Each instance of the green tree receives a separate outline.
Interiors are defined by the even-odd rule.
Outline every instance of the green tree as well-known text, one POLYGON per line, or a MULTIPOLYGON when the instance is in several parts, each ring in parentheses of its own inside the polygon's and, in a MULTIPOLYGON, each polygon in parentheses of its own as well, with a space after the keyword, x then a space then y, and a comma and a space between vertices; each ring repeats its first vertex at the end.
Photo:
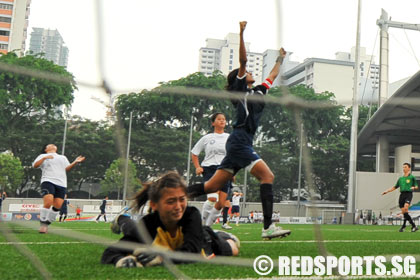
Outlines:
POLYGON ((1 192, 5 191, 11 194, 16 194, 16 191, 20 185, 23 177, 23 168, 19 159, 15 157, 10 153, 2 153, 0 156, 0 188, 1 192))
POLYGON ((27 70, 31 70, 35 73, 40 72, 53 75, 63 80, 57 81, 34 77, 29 75, 15 73, 11 71, 0 70, 0 128, 4 135, 13 130, 17 124, 30 118, 34 119, 40 116, 53 116, 60 112, 59 106, 72 104, 73 98, 73 92, 76 87, 72 74, 68 72, 65 68, 39 56, 29 55, 18 57, 13 51, 0 56, 0 63, 6 66, 23 68, 27 70))
MULTIPOLYGON (((113 192, 118 192, 117 199, 123 198, 122 197, 124 182, 125 159, 118 159, 113 161, 109 168, 106 170, 104 178, 101 182, 101 193, 106 194, 113 192)), ((127 195, 130 196, 134 193, 134 191, 140 187, 140 181, 136 177, 136 169, 134 164, 129 159, 128 168, 127 195)))

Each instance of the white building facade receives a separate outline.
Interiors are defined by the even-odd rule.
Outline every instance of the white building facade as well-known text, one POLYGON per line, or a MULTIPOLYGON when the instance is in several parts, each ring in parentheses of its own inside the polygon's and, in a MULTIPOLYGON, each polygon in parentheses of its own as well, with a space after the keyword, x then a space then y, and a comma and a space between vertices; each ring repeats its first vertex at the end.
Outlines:
POLYGON ((14 51, 20 56, 24 54, 25 50, 25 43, 27 36, 28 19, 29 17, 31 0, 0 0, 0 53, 6 54, 7 52, 14 51))

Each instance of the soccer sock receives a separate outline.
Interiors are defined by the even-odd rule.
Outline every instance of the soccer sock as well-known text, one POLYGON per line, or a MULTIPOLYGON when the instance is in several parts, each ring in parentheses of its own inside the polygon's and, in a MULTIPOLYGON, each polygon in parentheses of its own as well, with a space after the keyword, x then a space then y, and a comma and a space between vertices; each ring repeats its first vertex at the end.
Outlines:
POLYGON ((63 221, 62 220, 63 215, 60 215, 59 218, 59 222, 63 221))
POLYGON ((102 214, 98 215, 97 219, 95 220, 98 221, 101 215, 102 214))
POLYGON ((107 214, 102 215, 104 216, 104 221, 107 222, 106 215, 107 214))
POLYGON ((207 226, 211 226, 214 222, 219 214, 220 214, 220 210, 217 209, 213 207, 210 211, 210 212, 206 220, 206 221, 205 225, 207 226))
POLYGON ((45 223, 47 224, 49 223, 47 219, 48 217, 48 213, 49 215, 50 210, 51 209, 42 207, 40 210, 40 219, 41 223, 45 223))
POLYGON ((51 223, 57 220, 56 219, 56 218, 59 213, 59 209, 58 209, 54 207, 51 207, 53 208, 49 211, 47 220, 51 223))
POLYGON ((273 197, 272 184, 261 184, 260 187, 260 193, 262 205, 264 220, 264 229, 268 229, 272 222, 273 202, 273 197))
POLYGON ((204 187, 204 183, 197 183, 199 184, 194 184, 190 186, 187 187, 187 193, 190 198, 199 197, 197 196, 203 195, 205 194, 204 187))
POLYGON ((226 224, 227 222, 228 213, 229 207, 224 207, 223 210, 223 224, 226 224))
POLYGON ((405 220, 408 220, 412 227, 415 227, 415 225, 411 217, 408 213, 404 213, 404 216, 405 220))
POLYGON ((239 216, 236 216, 236 223, 238 226, 239 222, 239 216))
POLYGON ((204 225, 206 221, 208 216, 209 216, 210 212, 214 205, 214 203, 213 203, 208 200, 207 199, 203 205, 202 210, 202 218, 204 225))
POLYGON ((67 216, 68 215, 64 215, 63 222, 66 220, 67 216))

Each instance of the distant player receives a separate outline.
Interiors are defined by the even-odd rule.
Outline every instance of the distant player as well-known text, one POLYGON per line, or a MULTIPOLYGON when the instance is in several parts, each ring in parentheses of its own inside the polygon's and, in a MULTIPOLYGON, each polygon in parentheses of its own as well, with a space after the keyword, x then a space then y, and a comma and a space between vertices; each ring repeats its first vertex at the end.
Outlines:
POLYGON ((81 213, 82 211, 80 207, 78 206, 76 209, 76 219, 79 220, 81 219, 81 213))
POLYGON ((100 207, 101 214, 97 216, 96 222, 98 223, 99 220, 102 215, 104 217, 104 221, 107 222, 106 215, 106 208, 108 197, 109 196, 105 196, 105 197, 102 201, 102 203, 100 207))
POLYGON ((48 144, 43 147, 40 154, 31 165, 35 168, 41 168, 42 172, 41 181, 41 193, 43 197, 43 206, 40 211, 40 222, 41 224, 39 233, 47 233, 48 229, 48 225, 55 221, 64 200, 67 188, 67 181, 66 172, 70 171, 75 165, 84 161, 86 157, 78 156, 71 164, 64 155, 57 154, 57 147, 53 144, 48 144))
POLYGON ((233 192, 232 201, 231 217, 231 221, 233 216, 236 216, 236 226, 239 226, 240 208, 240 200, 243 195, 243 193, 237 192, 233 192))
POLYGON ((70 204, 70 203, 67 199, 67 194, 66 194, 61 208, 59 214, 59 222, 65 222, 66 218, 67 218, 68 210, 67 206, 73 207, 75 207, 74 206, 70 204))
POLYGON ((4 191, 0 197, 0 213, 2 213, 2 204, 3 202, 7 197, 6 191, 5 193, 4 191))
POLYGON ((399 231, 403 232, 406 226, 407 220, 411 224, 412 228, 411 227, 411 232, 417 231, 418 229, 412 219, 408 212, 408 209, 411 203, 413 195, 413 191, 418 189, 418 185, 416 179, 411 173, 411 165, 408 163, 403 163, 403 171, 404 175, 399 178, 396 183, 393 187, 383 192, 382 195, 384 195, 397 189, 400 188, 399 205, 402 215, 403 213, 404 219, 403 224, 399 231))

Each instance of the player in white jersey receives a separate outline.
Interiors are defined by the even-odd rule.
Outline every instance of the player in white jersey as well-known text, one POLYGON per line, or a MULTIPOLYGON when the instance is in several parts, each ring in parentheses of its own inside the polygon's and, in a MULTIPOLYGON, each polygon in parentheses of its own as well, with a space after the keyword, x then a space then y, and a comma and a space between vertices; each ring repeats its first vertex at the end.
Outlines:
POLYGON ((55 221, 60 209, 61 209, 67 189, 67 181, 66 172, 70 171, 75 165, 84 161, 86 157, 78 156, 71 164, 64 155, 57 154, 57 147, 53 144, 48 144, 43 147, 40 154, 31 165, 35 168, 41 168, 42 172, 41 181, 41 194, 43 197, 43 207, 40 211, 40 218, 41 226, 39 232, 42 233, 47 233, 48 225, 55 221))
MULTIPOLYGON (((226 141, 230 134, 224 132, 226 124, 226 118, 224 114, 219 112, 212 115, 211 120, 212 125, 215 131, 204 136, 196 143, 191 152, 192 161, 196 169, 196 175, 203 175, 204 182, 210 179, 216 171, 219 165, 225 156, 226 152, 225 147, 226 141), (198 155, 203 151, 205 152, 205 157, 200 166, 198 155)), ((224 208, 223 219, 223 227, 227 229, 231 228, 226 224, 227 216, 227 212, 230 207, 230 203, 227 198, 232 182, 228 181, 221 190, 215 193, 207 194, 207 201, 203 204, 202 215, 204 225, 211 226, 219 215, 222 208, 224 208)))
POLYGON ((233 216, 236 216, 236 226, 239 226, 240 208, 240 200, 243 195, 243 193, 239 192, 233 192, 232 201, 231 217, 231 221, 233 216))

